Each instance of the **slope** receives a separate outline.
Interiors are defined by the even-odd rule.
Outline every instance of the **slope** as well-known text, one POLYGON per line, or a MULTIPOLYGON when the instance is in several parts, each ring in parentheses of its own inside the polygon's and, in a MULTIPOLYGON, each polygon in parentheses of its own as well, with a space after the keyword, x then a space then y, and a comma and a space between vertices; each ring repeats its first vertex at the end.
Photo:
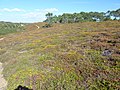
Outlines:
POLYGON ((60 89, 67 90, 81 90, 88 89, 93 90, 102 89, 100 90, 106 89, 104 90, 110 89, 110 90, 114 89, 118 90, 120 87, 120 61, 120 25, 119 21, 108 21, 106 22, 86 22, 82 23, 64 24, 54 24, 53 27, 47 28, 41 28, 45 23, 36 23, 26 26, 26 31, 14 33, 2 36, 0 37, 3 38, 4 36, 4 39, 0 41, 0 62, 2 62, 4 66, 4 70, 3 73, 5 78, 8 82, 8 90, 13 90, 19 85, 26 86, 35 90, 62 90, 60 89), (112 54, 107 56, 103 56, 102 54, 106 49, 112 52, 112 54), (39 27, 37 29, 36 25, 39 27))

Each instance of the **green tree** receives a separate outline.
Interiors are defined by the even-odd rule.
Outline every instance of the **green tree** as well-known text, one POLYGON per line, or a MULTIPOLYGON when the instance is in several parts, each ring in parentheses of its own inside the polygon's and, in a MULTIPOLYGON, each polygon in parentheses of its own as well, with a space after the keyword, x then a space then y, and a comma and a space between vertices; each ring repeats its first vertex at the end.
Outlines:
POLYGON ((81 22, 85 22, 98 21, 100 22, 103 21, 111 20, 114 16, 114 19, 120 20, 120 9, 118 9, 114 11, 107 11, 106 13, 102 12, 84 12, 69 14, 71 13, 64 13, 61 15, 56 16, 52 17, 53 14, 51 13, 46 14, 47 19, 44 21, 47 21, 50 25, 52 22, 57 23, 55 22, 66 23, 70 23, 81 22))
POLYGON ((119 21, 120 19, 120 9, 116 9, 118 10, 112 11, 111 10, 110 15, 114 17, 114 20, 118 19, 119 21))
POLYGON ((51 22, 56 23, 57 23, 58 19, 58 17, 56 15, 51 18, 51 22))
POLYGON ((53 15, 53 13, 47 13, 46 15, 48 23, 50 26, 52 24, 52 20, 51 19, 53 15))

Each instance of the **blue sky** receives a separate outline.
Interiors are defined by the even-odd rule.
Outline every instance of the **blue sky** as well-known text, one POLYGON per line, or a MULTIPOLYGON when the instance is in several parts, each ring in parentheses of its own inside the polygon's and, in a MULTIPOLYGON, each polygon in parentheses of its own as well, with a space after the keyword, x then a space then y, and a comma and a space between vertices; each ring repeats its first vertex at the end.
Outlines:
POLYGON ((4 21, 19 22, 40 22, 46 19, 45 14, 49 12, 53 13, 54 15, 58 15, 64 13, 70 13, 79 12, 83 11, 88 12, 92 11, 105 12, 109 10, 115 10, 119 8, 120 8, 120 0, 0 0, 0 21, 4 21))

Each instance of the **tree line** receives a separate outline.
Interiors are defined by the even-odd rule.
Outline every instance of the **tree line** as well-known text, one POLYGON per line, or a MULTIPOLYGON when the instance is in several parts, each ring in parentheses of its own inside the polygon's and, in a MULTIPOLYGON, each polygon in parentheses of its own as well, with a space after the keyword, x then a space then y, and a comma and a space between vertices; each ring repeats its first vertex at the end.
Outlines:
POLYGON ((55 16, 57 15, 53 16, 53 13, 47 13, 46 15, 47 19, 43 22, 48 22, 49 24, 54 23, 74 23, 79 22, 94 21, 99 22, 103 21, 112 20, 120 20, 120 7, 119 9, 111 11, 110 10, 106 12, 84 12, 69 14, 71 13, 64 13, 61 15, 55 16))

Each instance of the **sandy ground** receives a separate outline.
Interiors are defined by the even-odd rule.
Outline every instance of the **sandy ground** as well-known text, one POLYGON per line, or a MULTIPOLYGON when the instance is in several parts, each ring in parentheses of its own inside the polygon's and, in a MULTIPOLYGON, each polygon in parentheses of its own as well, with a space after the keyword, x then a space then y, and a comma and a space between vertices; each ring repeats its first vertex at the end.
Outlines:
POLYGON ((0 90, 6 90, 7 86, 7 82, 4 78, 2 73, 3 69, 1 61, 0 64, 0 90))
POLYGON ((39 29, 40 27, 38 25, 34 25, 39 29))
POLYGON ((0 41, 4 40, 4 38, 0 38, 0 41))

